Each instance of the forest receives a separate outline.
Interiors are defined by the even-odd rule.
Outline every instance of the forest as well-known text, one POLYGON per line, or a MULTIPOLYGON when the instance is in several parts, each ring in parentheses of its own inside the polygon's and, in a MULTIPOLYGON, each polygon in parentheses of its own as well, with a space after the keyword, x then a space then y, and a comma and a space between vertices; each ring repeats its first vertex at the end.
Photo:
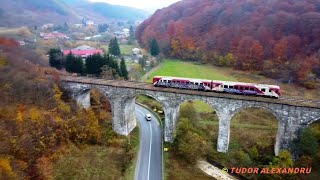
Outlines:
MULTIPOLYGON (((0 37, 0 153, 0 179, 59 179, 69 177, 75 178, 78 174, 83 178, 88 178, 93 176, 91 172, 86 171, 85 157, 77 159, 85 163, 81 164, 82 173, 76 173, 80 166, 74 166, 75 163, 66 166, 72 159, 73 152, 89 151, 91 149, 103 149, 105 153, 113 153, 113 156, 98 158, 102 161, 106 161, 111 162, 108 169, 102 168, 105 166, 97 165, 94 168, 95 172, 94 176, 101 179, 113 179, 116 177, 124 177, 136 153, 125 137, 117 135, 112 129, 111 115, 111 106, 107 99, 103 97, 100 93, 94 90, 92 91, 91 108, 86 110, 78 107, 74 101, 66 93, 61 90, 59 78, 62 72, 48 66, 49 62, 39 57, 32 50, 19 47, 18 43, 14 40, 0 37)), ((95 157, 96 153, 91 153, 91 157, 90 162, 98 160, 95 157)))
POLYGON ((276 0, 264 1, 242 0, 205 0, 201 1, 189 0, 184 0, 168 7, 157 11, 137 28, 136 35, 139 44, 147 48, 153 38, 155 38, 159 44, 162 53, 170 57, 196 61, 203 63, 210 63, 219 66, 226 66, 241 70, 252 71, 281 81, 287 83, 296 83, 310 89, 316 88, 320 75, 320 68, 319 64, 320 54, 320 4, 318 0, 276 0))

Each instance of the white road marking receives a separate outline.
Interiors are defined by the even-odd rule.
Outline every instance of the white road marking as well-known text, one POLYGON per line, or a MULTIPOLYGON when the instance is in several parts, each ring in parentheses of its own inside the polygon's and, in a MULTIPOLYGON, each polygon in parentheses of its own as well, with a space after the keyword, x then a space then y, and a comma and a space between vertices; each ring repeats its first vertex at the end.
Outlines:
MULTIPOLYGON (((149 153, 148 168, 148 176, 147 174, 148 180, 150 179, 150 171, 151 157, 152 143, 152 135, 153 137, 152 133, 152 129, 151 124, 152 123, 148 122, 150 129, 150 141, 149 145, 150 143, 149 149, 149 153)), ((144 114, 146 114, 141 111, 137 109, 136 110, 143 115, 144 114)))
POLYGON ((151 123, 148 122, 150 129, 150 143, 149 152, 149 156, 148 171, 148 180, 151 178, 149 177, 150 175, 150 167, 151 155, 152 141, 152 130, 151 123))
POLYGON ((135 110, 142 114, 145 114, 143 112, 137 109, 135 110))

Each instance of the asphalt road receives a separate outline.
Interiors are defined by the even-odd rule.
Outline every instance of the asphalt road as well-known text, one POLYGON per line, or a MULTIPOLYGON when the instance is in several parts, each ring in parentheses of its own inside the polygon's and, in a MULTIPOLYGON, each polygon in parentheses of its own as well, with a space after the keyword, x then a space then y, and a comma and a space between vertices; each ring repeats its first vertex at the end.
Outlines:
POLYGON ((137 121, 139 125, 140 129, 140 148, 135 173, 135 180, 163 180, 162 173, 162 148, 161 129, 160 124, 156 117, 146 109, 138 105, 135 105, 137 121), (145 116, 146 112, 152 115, 152 121, 146 121, 145 116))

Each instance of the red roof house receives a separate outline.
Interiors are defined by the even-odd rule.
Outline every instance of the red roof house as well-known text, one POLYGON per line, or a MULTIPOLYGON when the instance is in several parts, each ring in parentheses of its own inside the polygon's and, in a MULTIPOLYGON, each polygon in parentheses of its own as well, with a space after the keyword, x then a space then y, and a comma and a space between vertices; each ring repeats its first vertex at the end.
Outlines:
POLYGON ((98 49, 84 50, 79 50, 73 49, 71 50, 64 50, 63 53, 65 56, 71 53, 75 56, 79 56, 84 58, 90 55, 97 54, 103 55, 103 50, 98 49))

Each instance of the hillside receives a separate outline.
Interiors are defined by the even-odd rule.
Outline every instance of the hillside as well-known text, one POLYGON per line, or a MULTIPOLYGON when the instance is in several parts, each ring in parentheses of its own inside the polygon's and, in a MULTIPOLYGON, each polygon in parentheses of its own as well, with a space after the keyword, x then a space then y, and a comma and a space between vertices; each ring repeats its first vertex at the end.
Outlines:
POLYGON ((319 52, 320 46, 320 2, 316 0, 308 0, 304 1, 294 0, 278 0, 262 1, 240 0, 242 1, 231 0, 223 1, 219 0, 215 1, 209 0, 198 1, 192 0, 183 0, 163 9, 159 10, 141 24, 136 31, 136 36, 140 44, 148 48, 148 43, 152 38, 156 38, 161 48, 162 53, 168 56, 214 64, 220 66, 230 66, 236 69, 255 71, 265 75, 288 83, 296 82, 308 88, 315 88, 318 83, 320 75, 319 60, 320 56, 319 52))
POLYGON ((27 26, 40 25, 45 23, 49 23, 74 22, 79 19, 76 14, 68 5, 63 2, 59 0, 49 0, 45 1, 31 0, 2 0, 0 10, 0 18, 1 16, 0 26, 10 27, 23 26, 27 26))
POLYGON ((61 91, 59 85, 59 77, 61 73, 52 68, 48 67, 48 62, 40 57, 32 49, 21 47, 15 40, 0 37, 0 148, 0 179, 89 179, 99 176, 97 179, 128 179, 134 171, 132 166, 138 143, 138 130, 131 134, 131 146, 126 137, 117 135, 112 129, 112 116, 110 104, 99 91, 91 91, 91 108, 87 110, 78 107, 70 98, 67 93, 61 91))
POLYGON ((139 20, 147 18, 147 13, 142 10, 123 6, 118 6, 105 3, 95 3, 85 0, 49 0, 45 1, 35 0, 2 0, 0 10, 0 26, 8 27, 27 26, 42 25, 48 23, 61 24, 65 22, 72 23, 79 23, 84 18, 90 19, 98 23, 104 23, 111 20, 139 20))
POLYGON ((81 12, 81 14, 85 14, 94 12, 95 15, 104 17, 105 19, 109 20, 113 19, 126 20, 139 20, 144 19, 146 18, 148 13, 143 10, 129 7, 116 5, 112 5, 107 3, 97 2, 95 3, 91 2, 87 2, 87 3, 83 0, 76 0, 74 1, 76 2, 72 3, 69 2, 71 7, 75 8, 78 12, 81 12))

